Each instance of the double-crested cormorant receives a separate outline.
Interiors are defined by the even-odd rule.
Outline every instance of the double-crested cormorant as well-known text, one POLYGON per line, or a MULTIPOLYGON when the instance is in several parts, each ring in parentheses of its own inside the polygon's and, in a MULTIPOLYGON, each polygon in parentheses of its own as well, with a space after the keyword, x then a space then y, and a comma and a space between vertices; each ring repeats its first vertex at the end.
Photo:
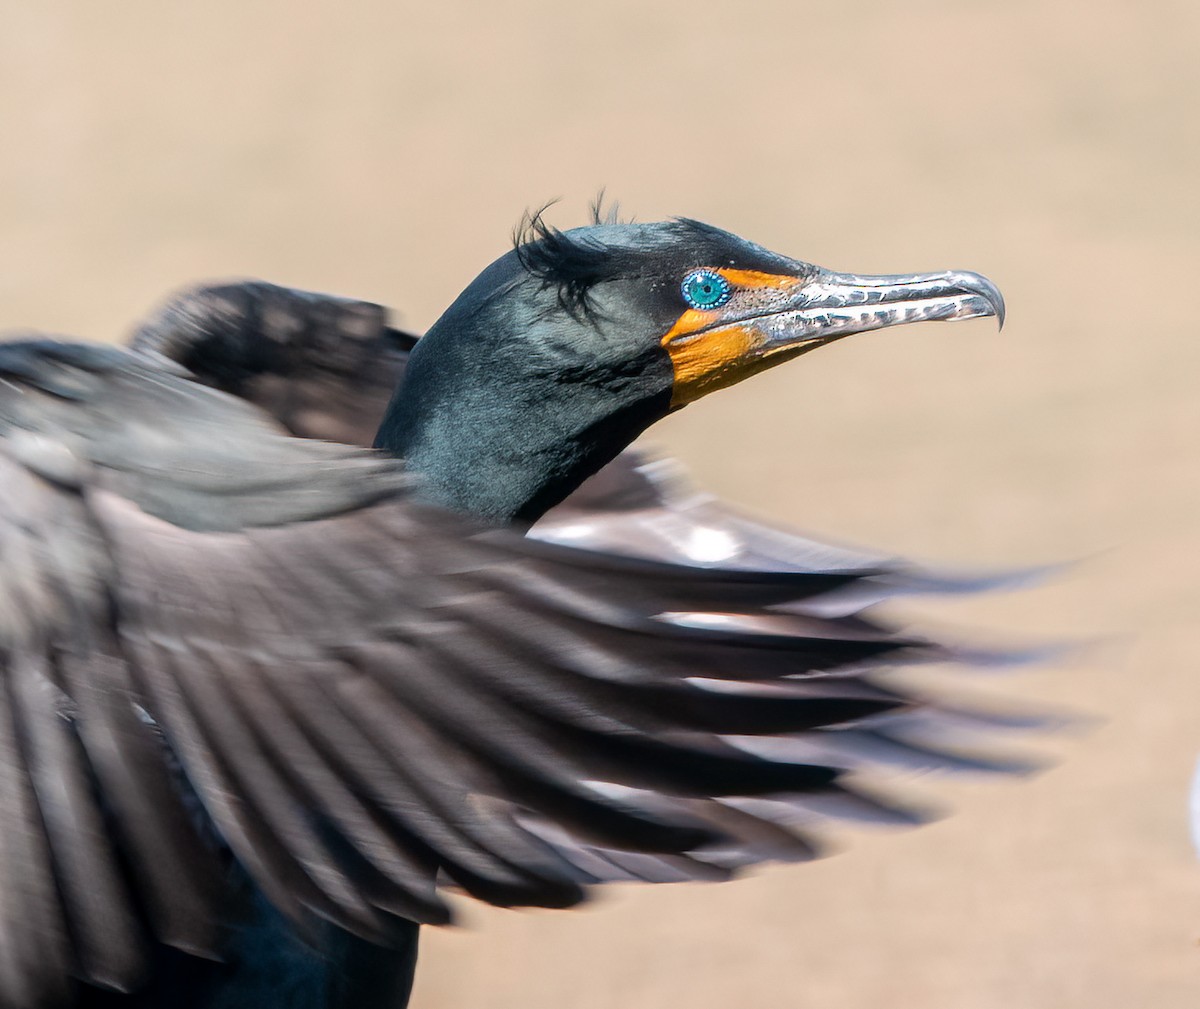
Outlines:
POLYGON ((897 562, 818 548, 704 504, 678 503, 623 449, 653 421, 709 392, 848 334, 909 322, 1003 315, 997 288, 973 272, 877 277, 829 273, 690 220, 554 231, 541 225, 473 282, 419 342, 388 328, 375 307, 252 284, 202 290, 170 304, 123 349, 34 339, 0 346, 0 1006, 382 1007, 403 1005, 411 979, 417 923, 447 922, 442 885, 498 905, 569 907, 600 881, 720 878, 747 864, 812 856, 808 827, 830 814, 904 820, 911 814, 846 782, 841 770, 899 759, 937 766, 988 761, 937 747, 937 720, 972 717, 881 684, 874 674, 889 664, 956 657, 954 649, 897 633, 859 610, 896 591, 937 586, 897 562), (382 452, 312 439, 367 440, 364 422, 404 369, 375 441, 382 452))

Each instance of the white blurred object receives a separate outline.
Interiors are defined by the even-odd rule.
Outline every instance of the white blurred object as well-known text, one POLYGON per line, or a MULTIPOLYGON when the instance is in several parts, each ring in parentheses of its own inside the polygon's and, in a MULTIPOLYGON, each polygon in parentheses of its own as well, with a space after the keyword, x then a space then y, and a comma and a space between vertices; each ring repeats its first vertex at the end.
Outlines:
POLYGON ((1190 830, 1192 841, 1198 855, 1200 855, 1200 758, 1198 758, 1195 772, 1192 781, 1189 806, 1190 816, 1190 830))

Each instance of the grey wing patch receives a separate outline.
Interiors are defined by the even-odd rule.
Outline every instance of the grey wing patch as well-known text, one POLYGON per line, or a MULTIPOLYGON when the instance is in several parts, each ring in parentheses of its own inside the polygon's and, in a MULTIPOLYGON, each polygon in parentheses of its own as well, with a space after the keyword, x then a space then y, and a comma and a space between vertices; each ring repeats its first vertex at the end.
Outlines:
POLYGON ((91 478, 132 501, 148 512, 188 528, 235 529, 248 525, 285 523, 356 508, 409 485, 399 462, 364 448, 292 438, 252 403, 196 383, 184 370, 160 358, 115 347, 42 341, 0 344, 0 405, 0 435, 8 439, 10 453, 22 444, 40 443, 46 448, 31 455, 30 465, 50 466, 56 458, 68 469, 71 457, 91 465, 91 478))
POLYGON ((300 291, 262 282, 248 281, 198 286, 176 294, 133 332, 129 347, 139 352, 160 354, 186 367, 197 380, 255 404, 296 436, 365 446, 371 445, 393 391, 398 387, 415 335, 389 325, 386 309, 368 302, 300 291))

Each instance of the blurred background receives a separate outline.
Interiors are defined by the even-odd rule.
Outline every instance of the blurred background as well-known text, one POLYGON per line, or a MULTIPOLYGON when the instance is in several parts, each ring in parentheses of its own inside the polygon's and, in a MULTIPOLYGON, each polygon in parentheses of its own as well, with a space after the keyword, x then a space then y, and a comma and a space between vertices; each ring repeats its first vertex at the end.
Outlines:
POLYGON ((1098 716, 1096 729, 1055 742, 1062 763, 1033 781, 957 782, 932 788, 957 815, 914 833, 854 836, 836 858, 719 887, 619 889, 577 914, 464 911, 469 928, 426 935, 414 1007, 751 1009, 1194 1007, 1200 1003, 1200 870, 1186 836, 1186 789, 1200 739, 1200 465, 1200 336, 1191 299, 1200 257, 1200 6, 1183 0, 1098 4, 1072 0, 862 0, 856 4, 686 2, 443 4, 127 0, 121 4, 0 2, 0 325, 111 340, 176 285, 204 278, 250 276, 392 304, 405 325, 424 330, 477 271, 505 250, 523 209, 561 195, 551 221, 575 226, 601 186, 637 219, 696 216, 795 257, 858 273, 970 268, 991 276, 1007 294, 1009 323, 918 327, 855 338, 694 406, 653 431, 651 442, 684 460, 707 488, 766 516, 833 538, 954 565, 996 566, 1083 559, 1043 589, 946 606, 922 603, 920 619, 987 631, 999 639, 1099 641, 1074 662, 1007 680, 998 689, 1098 716))

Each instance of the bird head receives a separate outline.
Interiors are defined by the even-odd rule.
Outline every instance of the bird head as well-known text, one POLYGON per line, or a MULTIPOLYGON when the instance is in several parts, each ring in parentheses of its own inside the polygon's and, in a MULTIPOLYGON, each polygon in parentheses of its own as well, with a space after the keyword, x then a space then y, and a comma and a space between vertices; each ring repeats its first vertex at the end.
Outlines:
POLYGON ((486 518, 532 521, 618 453, 654 421, 708 393, 847 335, 913 322, 996 316, 1002 323, 1004 305, 997 287, 977 273, 959 272, 880 276, 837 273, 774 253, 718 228, 690 220, 637 224, 599 224, 560 233, 535 217, 512 251, 494 263, 469 286, 418 343, 376 443, 402 455, 427 479, 432 498, 486 518))

